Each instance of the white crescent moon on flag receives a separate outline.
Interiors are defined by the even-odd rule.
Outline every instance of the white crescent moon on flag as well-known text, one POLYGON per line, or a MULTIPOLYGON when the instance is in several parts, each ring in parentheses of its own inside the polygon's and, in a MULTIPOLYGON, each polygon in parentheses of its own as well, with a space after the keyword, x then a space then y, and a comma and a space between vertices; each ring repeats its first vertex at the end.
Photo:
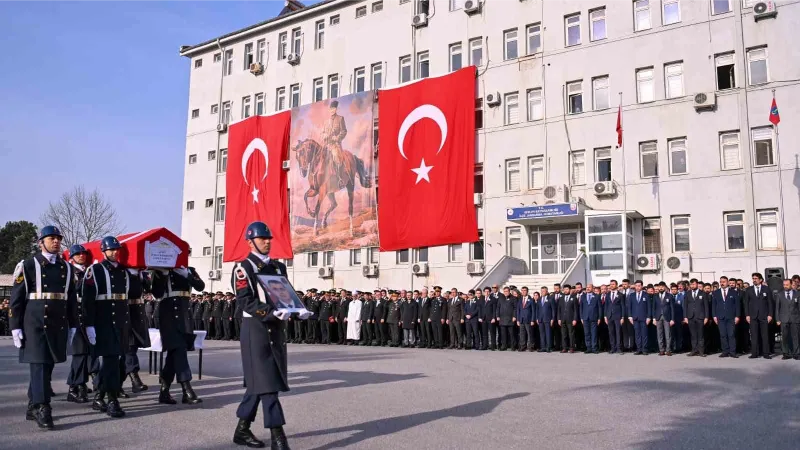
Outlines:
POLYGON ((252 154, 257 150, 263 154, 265 161, 265 170, 261 181, 263 181, 267 176, 269 162, 268 149, 266 144, 261 138, 255 138, 248 144, 242 157, 242 172, 245 184, 249 185, 246 172, 247 165, 252 154))
POLYGON ((398 136, 398 146, 400 154, 404 159, 408 160, 405 154, 403 146, 404 140, 406 135, 409 130, 415 123, 424 118, 428 118, 436 122, 440 129, 441 133, 441 141, 437 153, 438 154, 441 150, 447 138, 448 126, 446 118, 442 111, 437 107, 429 104, 425 104, 418 107, 406 116, 400 128, 398 136))

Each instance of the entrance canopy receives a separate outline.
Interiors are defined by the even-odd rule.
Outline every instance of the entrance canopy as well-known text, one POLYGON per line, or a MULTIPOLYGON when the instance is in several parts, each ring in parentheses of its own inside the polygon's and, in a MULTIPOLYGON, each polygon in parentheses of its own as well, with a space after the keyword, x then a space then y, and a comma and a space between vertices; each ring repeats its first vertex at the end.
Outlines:
POLYGON ((586 210, 586 206, 582 203, 559 203, 540 205, 524 206, 507 209, 507 220, 523 225, 545 225, 576 224, 584 222, 584 214, 586 210))

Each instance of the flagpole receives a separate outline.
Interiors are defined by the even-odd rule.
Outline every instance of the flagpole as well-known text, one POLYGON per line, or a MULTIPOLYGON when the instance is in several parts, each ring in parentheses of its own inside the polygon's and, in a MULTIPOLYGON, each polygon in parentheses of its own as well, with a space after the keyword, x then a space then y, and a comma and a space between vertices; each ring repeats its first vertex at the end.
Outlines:
MULTIPOLYGON (((788 276, 788 263, 786 234, 785 217, 785 213, 786 215, 783 193, 783 186, 781 158, 779 143, 779 128, 778 124, 775 124, 776 161, 778 168, 779 194, 780 214, 781 220, 782 242, 784 266, 786 272, 785 276, 788 276)), ((773 87, 772 91, 773 99, 773 104, 775 101, 775 90, 773 87)))
POLYGON ((624 129, 622 126, 622 117, 621 113, 622 99, 622 92, 619 92, 619 106, 618 106, 620 126, 621 140, 622 144, 621 144, 620 148, 622 159, 622 168, 623 198, 623 209, 625 216, 625 220, 627 220, 627 197, 626 166, 626 162, 624 150, 624 129))

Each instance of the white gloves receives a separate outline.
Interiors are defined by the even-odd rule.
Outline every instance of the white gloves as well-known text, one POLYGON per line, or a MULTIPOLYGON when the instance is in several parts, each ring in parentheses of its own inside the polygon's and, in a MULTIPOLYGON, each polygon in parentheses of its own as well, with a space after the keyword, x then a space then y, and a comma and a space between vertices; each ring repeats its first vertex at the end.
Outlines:
POLYGON ((76 333, 76 328, 69 328, 68 333, 68 346, 71 346, 75 335, 76 333))
POLYGON ((15 347, 17 348, 21 348, 22 346, 22 341, 24 338, 22 329, 16 329, 12 330, 12 335, 15 347))
POLYGON ((87 327, 86 326, 86 331, 88 339, 91 345, 95 345, 96 343, 96 335, 95 328, 91 326, 87 327))
POLYGON ((128 268, 128 270, 131 275, 138 276, 140 272, 139 269, 132 268, 128 268))
POLYGON ((189 276, 189 271, 187 268, 181 267, 173 270, 177 273, 185 278, 188 278, 189 276))
POLYGON ((291 315, 292 314, 285 310, 275 310, 272 314, 280 320, 285 321, 289 319, 291 315))
POLYGON ((299 313, 299 318, 302 320, 304 320, 310 317, 313 313, 304 308, 299 313))

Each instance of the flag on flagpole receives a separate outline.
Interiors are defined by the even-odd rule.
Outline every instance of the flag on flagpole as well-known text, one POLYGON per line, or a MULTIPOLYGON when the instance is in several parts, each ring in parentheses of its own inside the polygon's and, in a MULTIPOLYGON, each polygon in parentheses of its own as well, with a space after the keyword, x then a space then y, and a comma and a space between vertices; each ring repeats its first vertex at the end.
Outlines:
MULTIPOLYGON (((623 137, 622 133, 623 133, 621 118, 621 105, 620 105, 618 110, 618 114, 616 127, 617 139, 617 146, 618 148, 622 146, 623 141, 623 137)), ((776 107, 774 111, 777 111, 776 107)))
POLYGON ((780 117, 778 107, 775 99, 773 96, 772 104, 770 109, 770 113, 769 120, 773 125, 777 126, 780 122, 780 117))

